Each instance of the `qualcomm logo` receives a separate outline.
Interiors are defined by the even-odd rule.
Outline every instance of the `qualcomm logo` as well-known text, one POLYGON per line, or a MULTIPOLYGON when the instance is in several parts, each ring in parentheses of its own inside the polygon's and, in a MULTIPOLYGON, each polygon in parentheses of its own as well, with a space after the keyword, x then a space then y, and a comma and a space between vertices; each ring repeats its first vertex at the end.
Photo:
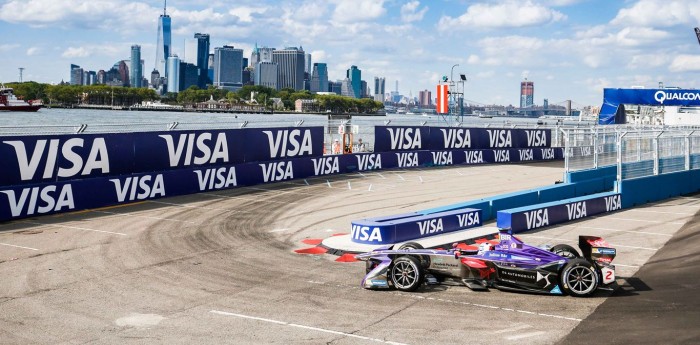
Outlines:
POLYGON ((668 92, 660 90, 654 94, 654 99, 662 105, 666 100, 685 100, 689 101, 700 100, 700 92, 693 93, 691 92, 668 92))

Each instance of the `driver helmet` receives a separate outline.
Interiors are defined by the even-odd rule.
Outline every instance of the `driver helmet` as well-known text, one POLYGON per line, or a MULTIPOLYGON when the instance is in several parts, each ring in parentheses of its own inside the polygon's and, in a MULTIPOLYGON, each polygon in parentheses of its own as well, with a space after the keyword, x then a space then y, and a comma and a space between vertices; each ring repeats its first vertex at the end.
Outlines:
POLYGON ((485 242, 480 244, 479 243, 478 251, 478 255, 484 254, 486 252, 491 250, 491 244, 487 242, 485 242))

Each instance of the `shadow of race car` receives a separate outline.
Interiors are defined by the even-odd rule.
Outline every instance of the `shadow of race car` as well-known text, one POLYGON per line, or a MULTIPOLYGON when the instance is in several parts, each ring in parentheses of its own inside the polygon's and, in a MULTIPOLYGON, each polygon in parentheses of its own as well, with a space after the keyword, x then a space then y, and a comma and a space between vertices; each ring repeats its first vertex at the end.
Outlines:
POLYGON ((507 291, 525 292, 562 295, 566 294, 578 297, 589 296, 599 289, 613 290, 615 281, 615 268, 611 263, 617 253, 601 237, 579 236, 579 246, 581 253, 569 245, 561 244, 548 248, 540 248, 525 244, 507 229, 500 229, 499 234, 499 241, 481 243, 477 250, 464 250, 457 247, 449 250, 433 249, 423 249, 419 243, 409 242, 396 249, 391 246, 383 247, 371 252, 356 255, 357 259, 366 261, 366 275, 362 281, 362 287, 369 289, 397 289, 401 291, 415 291, 424 284, 438 284, 446 279, 457 279, 472 290, 482 291, 491 288, 507 291))

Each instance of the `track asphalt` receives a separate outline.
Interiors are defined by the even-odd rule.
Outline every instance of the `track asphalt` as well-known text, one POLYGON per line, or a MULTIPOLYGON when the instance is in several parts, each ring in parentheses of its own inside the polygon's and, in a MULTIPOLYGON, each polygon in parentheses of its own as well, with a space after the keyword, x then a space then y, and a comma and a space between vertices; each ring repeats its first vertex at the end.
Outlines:
POLYGON ((700 213, 696 213, 640 270, 623 285, 567 336, 557 343, 564 345, 600 343, 611 344, 700 344, 700 233, 700 213))

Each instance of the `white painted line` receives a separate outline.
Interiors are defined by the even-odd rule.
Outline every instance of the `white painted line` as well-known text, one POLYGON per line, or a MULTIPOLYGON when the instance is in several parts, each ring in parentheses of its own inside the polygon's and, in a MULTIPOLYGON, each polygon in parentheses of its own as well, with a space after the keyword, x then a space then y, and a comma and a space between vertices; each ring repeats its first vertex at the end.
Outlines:
POLYGON ((402 343, 387 341, 380 339, 362 336, 354 334, 336 331, 315 327, 302 325, 275 320, 251 316, 215 310, 211 310, 210 312, 216 314, 227 316, 231 316, 248 319, 265 322, 286 326, 293 327, 310 330, 353 338, 387 344, 400 345, 407 345, 402 343))
POLYGON ((328 187, 328 188, 332 188, 329 180, 326 180, 328 187))
POLYGON ((268 232, 270 233, 283 232, 289 230, 288 228, 282 228, 280 229, 275 229, 268 232))
POLYGON ((310 185, 308 181, 306 180, 308 179, 304 179, 304 181, 306 185, 310 185))
POLYGON ((361 172, 358 172, 359 175, 365 178, 367 178, 367 176, 361 172))
POLYGON ((424 182, 422 176, 418 176, 421 183, 423 183, 424 182))
POLYGON ((401 174, 397 174, 400 179, 404 181, 405 181, 405 179, 401 174))
POLYGON ((510 340, 516 340, 541 335, 546 333, 543 331, 536 331, 538 332, 533 332, 527 333, 511 336, 505 337, 505 339, 510 340))
POLYGON ((80 230, 111 234, 124 236, 128 235, 124 233, 115 232, 100 230, 86 228, 80 227, 69 226, 56 224, 41 223, 37 222, 21 221, 21 223, 23 223, 35 225, 41 225, 46 226, 63 228, 80 230))
POLYGON ((523 324, 516 326, 500 330, 493 332, 495 334, 506 333, 517 332, 517 331, 532 327, 531 325, 523 324))
POLYGON ((28 247, 21 246, 15 245, 4 243, 0 243, 0 245, 2 245, 6 246, 19 248, 24 249, 38 251, 39 249, 28 247))
POLYGON ((118 213, 116 212, 102 211, 95 210, 91 212, 98 213, 100 213, 120 216, 124 216, 140 218, 151 219, 167 221, 177 222, 181 222, 186 223, 195 224, 195 222, 182 220, 157 217, 139 215, 132 213, 118 213))
POLYGON ((373 190, 372 189, 372 184, 370 184, 368 190, 369 191, 373 190))
POLYGON ((386 179, 387 178, 380 173, 377 173, 382 179, 386 179))
POLYGON ((348 190, 352 190, 351 184, 349 180, 347 183, 348 187, 348 190))

